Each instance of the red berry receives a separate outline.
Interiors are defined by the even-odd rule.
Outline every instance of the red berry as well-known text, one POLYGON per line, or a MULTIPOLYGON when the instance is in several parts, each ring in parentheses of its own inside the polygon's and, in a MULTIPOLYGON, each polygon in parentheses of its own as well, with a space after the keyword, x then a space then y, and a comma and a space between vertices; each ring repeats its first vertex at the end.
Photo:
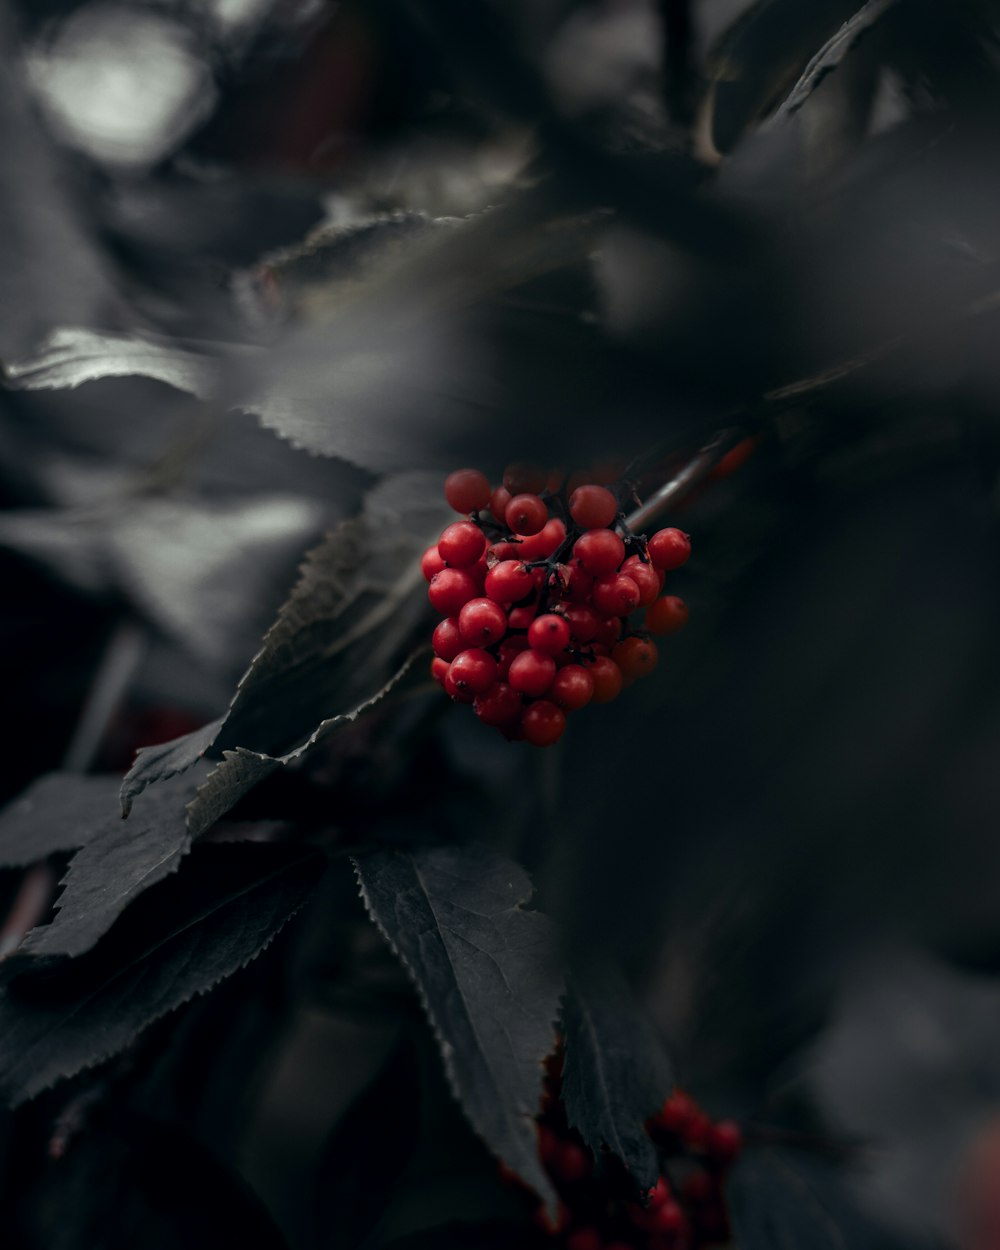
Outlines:
POLYGON ((478 597, 470 600, 464 604, 459 613, 458 620, 459 631, 466 644, 475 647, 487 647, 500 641, 506 633, 508 624, 507 615, 499 605, 490 598, 478 597))
POLYGON ((570 645, 571 627, 563 617, 550 613, 546 613, 532 621, 528 629, 528 640, 532 648, 543 653, 554 656, 570 645))
POLYGON ((513 495, 525 493, 537 494, 546 488, 548 476, 545 470, 535 464, 523 462, 513 462, 506 467, 503 474, 503 486, 513 495))
POLYGON ((435 657, 432 661, 430 670, 432 678, 443 685, 449 669, 449 663, 445 660, 439 657, 435 657))
POLYGON ((661 576, 651 565, 642 563, 637 557, 633 556, 626 560, 621 569, 621 573, 630 577, 636 584, 640 592, 639 601, 639 606, 646 606, 656 600, 661 588, 661 576))
POLYGON ((444 616, 456 616, 464 604, 477 595, 478 589, 475 580, 468 571, 446 568, 433 576, 428 587, 428 598, 435 609, 444 616))
POLYGON ((677 596, 665 596, 656 600, 647 607, 645 618, 645 626, 648 631, 657 635, 667 635, 675 633, 683 628, 688 618, 688 608, 684 600, 677 596))
POLYGON ((612 524, 618 512, 617 498, 606 487, 589 484, 579 486, 571 495, 569 501, 569 509, 572 520, 585 529, 604 528, 612 524))
POLYGON ((679 567, 685 563, 690 555, 691 547, 689 536, 676 528, 666 528, 653 534, 648 541, 648 553, 652 563, 657 570, 667 571, 679 567))
POLYGON ((511 664, 518 654, 528 650, 529 646, 526 636, 521 635, 506 638, 501 644, 498 650, 499 676, 501 680, 507 680, 511 664))
MULTIPOLYGON (((569 1184, 577 1183, 587 1178, 592 1170, 592 1160, 589 1152, 575 1141, 560 1141, 552 1162, 552 1169, 557 1177, 569 1184)), ((525 711, 522 721, 523 726, 535 709, 546 707, 545 702, 533 705, 525 711)), ((548 745, 550 741, 555 741, 561 734, 565 726, 564 716, 558 733, 544 742, 536 742, 535 745, 548 745)), ((551 713, 546 712, 545 716, 548 726, 554 724, 551 713)), ((536 741, 530 735, 526 726, 525 732, 529 741, 536 741)), ((561 716, 557 709, 552 709, 561 716)))
POLYGON ((601 621, 593 640, 595 644, 606 646, 609 650, 619 640, 622 630, 621 620, 614 615, 601 621))
POLYGON ((553 518, 548 520, 538 533, 525 537, 519 546, 518 554, 523 561, 536 560, 549 557, 556 551, 566 537, 566 531, 564 523, 559 518, 553 518))
POLYGON ((505 511, 505 520, 508 527, 514 534, 528 536, 539 534, 548 520, 548 510, 542 499, 536 494, 521 493, 513 496, 505 511))
POLYGON ((445 563, 436 545, 426 549, 421 558, 421 568, 423 575, 428 582, 446 567, 445 563))
POLYGON ((695 1101, 687 1094, 681 1090, 675 1090, 665 1101, 662 1107, 653 1120, 654 1126, 665 1132, 681 1135, 689 1123, 701 1111, 695 1101))
POLYGON ((612 658, 618 665, 626 681, 630 682, 653 671, 657 664, 658 653, 654 642, 636 636, 632 636, 620 642, 612 649, 612 658))
POLYGON ((448 617, 438 623, 433 633, 432 640, 435 655, 445 661, 450 662, 467 647, 467 643, 463 639, 459 630, 458 617, 448 617))
POLYGON ((727 1163, 736 1158, 742 1149, 743 1141, 743 1135, 739 1125, 733 1120, 724 1120, 716 1123, 710 1128, 707 1138, 707 1150, 710 1156, 719 1163, 727 1163))
POLYGON ((493 567, 498 563, 508 560, 521 560, 521 544, 516 542, 498 541, 490 546, 487 550, 487 559, 489 567, 493 567))
POLYGON ((567 711, 577 711, 591 701, 594 693, 594 679, 589 670, 578 664, 571 664, 558 670, 548 692, 548 697, 553 703, 567 711))
MULTIPOLYGON (((537 746, 547 746, 552 744, 562 736, 565 728, 565 714, 555 704, 545 700, 540 700, 526 708, 521 718, 521 728, 526 740, 537 746)), ((561 1152, 557 1169, 563 1168, 563 1157, 561 1152)), ((564 1143, 562 1149, 564 1150, 573 1143, 564 1143)), ((524 656, 531 656, 530 652, 524 656)))
POLYGON ((675 1233, 680 1231, 686 1222, 683 1211, 679 1204, 671 1199, 667 1199, 663 1204, 655 1208, 646 1209, 636 1206, 631 1207, 629 1211, 630 1218, 636 1227, 648 1232, 657 1233, 675 1233))
POLYGON ((640 591, 635 581, 626 574, 620 573, 597 579, 594 584, 592 595, 592 602, 596 610, 603 615, 619 617, 626 616, 639 605, 640 591))
POLYGON ((647 1191, 646 1200, 648 1209, 655 1209, 661 1206, 671 1198, 672 1191, 669 1183, 665 1177, 661 1175, 658 1179, 654 1187, 647 1191))
POLYGON ((443 684, 446 692, 454 701, 467 704, 474 702, 475 693, 456 680, 451 671, 452 666, 450 666, 445 676, 443 684))
POLYGON ((503 486, 499 486, 492 492, 489 504, 491 515, 500 524, 505 524, 505 516, 506 508, 512 497, 511 493, 503 486))
POLYGON ((704 1112, 699 1109, 691 1118, 682 1131, 682 1136, 686 1145, 690 1148, 697 1150, 704 1150, 707 1146, 712 1126, 711 1118, 704 1112))
POLYGON ((497 661, 484 650, 473 648, 460 653, 451 664, 449 674, 453 683, 459 688, 470 693, 474 696, 486 694, 497 681, 497 661))
POLYGON ((538 603, 533 601, 532 603, 512 608, 508 618, 508 626, 510 630, 527 630, 537 615, 538 603))
POLYGON ((488 692, 477 697, 474 702, 474 710, 478 718, 488 725, 496 727, 510 725, 519 719, 523 706, 521 696, 504 681, 498 681, 488 692))
POLYGON ((474 469, 461 469, 453 472, 445 479, 444 494, 449 506, 459 513, 471 513, 489 506, 491 494, 490 483, 484 474, 474 469))
POLYGON ((622 539, 612 530, 590 530, 579 538, 573 547, 573 553, 586 571, 596 578, 606 576, 616 571, 624 559, 625 549, 622 539))
POLYGON ((599 704, 609 702, 616 698, 621 691, 624 683, 623 675, 620 668, 611 658, 599 656, 588 663, 587 667, 594 683, 593 702, 599 704))
POLYGON ((463 521, 450 524, 440 536, 437 547, 440 556, 450 567, 465 568, 476 564, 485 551, 487 539, 477 525, 469 521, 463 521))
POLYGON ((485 582, 485 591, 487 596, 498 603, 515 603, 526 597, 534 588, 534 581, 531 570, 527 569, 522 562, 511 559, 501 561, 488 572, 485 582))
POLYGON ((601 619, 593 609, 585 605, 572 604, 563 610, 563 616, 569 627, 572 639, 581 644, 585 644, 591 641, 596 637, 601 625, 601 619))
POLYGON ((516 690, 531 697, 539 697, 546 692, 554 679, 556 668, 554 660, 549 656, 529 649, 515 656, 510 665, 508 676, 509 684, 516 690))
POLYGON ((576 603, 585 603, 589 601, 590 596, 594 582, 594 577, 586 571, 577 559, 573 559, 569 564, 560 566, 565 572, 563 576, 564 596, 567 600, 576 603))

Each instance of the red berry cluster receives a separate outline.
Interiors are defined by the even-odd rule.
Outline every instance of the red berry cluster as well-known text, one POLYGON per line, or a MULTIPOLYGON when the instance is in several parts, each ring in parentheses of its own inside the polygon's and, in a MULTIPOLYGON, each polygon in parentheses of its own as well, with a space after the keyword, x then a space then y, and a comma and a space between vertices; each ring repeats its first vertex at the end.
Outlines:
POLYGON ((541 1211, 536 1218, 564 1250, 700 1250, 729 1241, 729 1228, 723 1189, 726 1173, 743 1148, 740 1126, 730 1120, 712 1121, 689 1095, 676 1089, 646 1126, 660 1158, 661 1174, 642 1202, 637 1202, 623 1168, 607 1168, 595 1176, 594 1159, 577 1132, 568 1127, 564 1106, 559 1098, 559 1057, 549 1064, 544 1110, 538 1125, 540 1158, 559 1195, 559 1214, 554 1228, 541 1211))
POLYGON ((509 465, 497 488, 477 469, 459 469, 445 480, 445 498, 466 519, 449 525, 421 560, 431 604, 444 618, 434 630, 432 674, 455 701, 472 704, 477 717, 509 737, 546 747, 562 737, 568 713, 616 698, 623 687, 654 669, 659 655, 650 636, 676 633, 687 620, 687 606, 677 595, 661 596, 666 572, 683 564, 690 554, 690 538, 678 529, 665 528, 647 538, 628 532, 616 495, 604 485, 571 479, 567 484, 532 465, 509 465), (637 608, 645 608, 644 629, 633 629, 628 619, 637 608))

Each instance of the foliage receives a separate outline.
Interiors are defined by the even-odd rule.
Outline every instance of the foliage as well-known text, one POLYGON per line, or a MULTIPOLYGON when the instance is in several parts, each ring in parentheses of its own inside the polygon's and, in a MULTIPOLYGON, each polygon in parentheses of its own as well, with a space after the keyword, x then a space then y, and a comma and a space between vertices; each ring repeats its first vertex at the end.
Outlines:
POLYGON ((670 1189, 698 1246, 731 1237, 741 1250, 995 1245, 1000 1167, 996 879, 998 351, 999 179, 990 155, 1000 112, 1000 6, 992 0, 751 0, 501 5, 463 0, 191 5, 181 0, 14 0, 1 13, 0 117, 9 138, 0 212, 0 560, 7 576, 5 764, 0 834, 0 1174, 10 1244, 28 1250, 252 1244, 299 1247, 585 1247, 682 1247, 654 1223, 670 1189), (692 560, 668 576, 691 610, 656 671, 622 701, 585 709, 545 752, 504 740, 448 701, 428 675, 432 623, 419 558, 448 520, 442 479, 466 463, 498 480, 506 463, 523 460, 616 483, 621 509, 692 534, 692 560), (683 1132, 663 1119, 674 1087, 698 1097, 683 1132))

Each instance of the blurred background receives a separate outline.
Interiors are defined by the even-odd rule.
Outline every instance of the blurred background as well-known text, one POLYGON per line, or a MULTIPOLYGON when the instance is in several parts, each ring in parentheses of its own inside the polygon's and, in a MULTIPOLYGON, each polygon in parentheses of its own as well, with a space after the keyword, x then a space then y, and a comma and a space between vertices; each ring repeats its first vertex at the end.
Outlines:
MULTIPOLYGON (((666 478, 720 428, 753 440, 753 454, 733 476, 708 481, 665 520, 691 532, 695 554, 672 586, 692 607, 688 630, 665 646, 657 674, 540 754, 491 739, 465 711, 426 693, 345 736, 282 783, 258 788, 235 821, 325 822, 353 833, 472 829, 522 860, 579 957, 614 955, 672 1049, 679 1079, 717 1113, 741 1116, 764 1140, 796 1146, 841 1240, 820 1241, 774 1181, 775 1225, 745 1226, 741 1245, 949 1246, 993 1250, 1000 1244, 1000 815, 997 509, 1000 502, 1000 6, 991 0, 541 0, 494 5, 486 0, 9 0, 0 7, 0 363, 0 557, 4 578, 4 799, 47 770, 124 772, 137 748, 193 729, 221 714, 310 548, 390 472, 475 464, 496 476, 514 458, 575 467, 643 458, 666 478)), ((381 1246, 431 1222, 504 1209, 487 1158, 450 1104, 405 985, 361 913, 351 881, 333 872, 321 896, 257 964, 157 1027, 116 1075, 47 1094, 3 1122, 3 1191, 19 1246, 178 1245, 156 1187, 193 1143, 226 1173, 200 1201, 231 1238, 246 1187, 272 1222, 275 1246, 381 1246), (99 1192, 142 1141, 135 1202, 112 1234, 99 1192), (112 1082, 134 1082, 108 1122, 87 1119, 112 1082), (351 1225, 348 1189, 391 1214, 351 1225), (52 1167, 53 1123, 85 1142, 52 1167)))

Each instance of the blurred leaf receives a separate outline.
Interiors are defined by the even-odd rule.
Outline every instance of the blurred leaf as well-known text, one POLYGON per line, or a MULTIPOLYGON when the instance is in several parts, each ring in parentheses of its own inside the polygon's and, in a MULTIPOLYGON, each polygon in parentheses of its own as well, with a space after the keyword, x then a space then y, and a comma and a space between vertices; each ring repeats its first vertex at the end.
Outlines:
POLYGON ((253 624, 259 601, 266 601, 275 580, 321 525, 322 510, 318 502, 290 496, 264 496, 209 503, 180 498, 128 498, 103 507, 61 511, 17 511, 0 514, 0 543, 39 564, 60 580, 91 595, 121 594, 150 622, 203 660, 225 670, 246 643, 247 623, 253 624))
POLYGON ((124 811, 145 786, 188 766, 205 753, 226 756, 192 810, 192 827, 200 831, 268 773, 295 760, 338 725, 349 723, 380 699, 404 674, 427 608, 418 556, 447 521, 448 513, 440 497, 440 481, 430 474, 410 473, 387 478, 367 496, 362 514, 343 523, 305 559, 298 582, 240 683, 229 710, 210 744, 204 730, 141 755, 122 786, 124 811))
POLYGON ((640 1192, 653 1187, 659 1175, 658 1155, 645 1129, 645 1121, 657 1111, 673 1086, 672 1067, 655 1029, 636 1004, 625 981, 615 969, 609 967, 571 983, 562 1014, 566 1045, 561 1089, 569 1124, 578 1129, 599 1162, 606 1147, 622 1161, 640 1192))
POLYGON ((196 995, 204 993, 258 955, 307 898, 323 869, 323 858, 313 853, 259 844, 194 847, 182 871, 146 893, 141 905, 127 910, 89 953, 38 976, 22 976, 10 983, 0 996, 0 1095, 13 1106, 62 1079, 105 1060, 127 1046, 142 1029, 196 995))
POLYGON ((63 326, 51 332, 36 352, 19 360, 6 360, 3 365, 3 380, 9 390, 71 389, 102 378, 140 376, 156 380, 202 398, 212 396, 218 374, 218 354, 232 347, 208 344, 202 345, 198 351, 188 349, 169 339, 154 339, 133 334, 107 333, 76 327, 63 326))
POLYGON ((860 1250, 887 1250, 899 1244, 858 1208, 848 1195, 846 1176, 831 1165, 800 1152, 757 1148, 749 1149, 734 1168, 726 1184, 726 1198, 735 1244, 742 1250, 860 1250))
POLYGON ((117 778, 101 776, 80 776, 69 773, 52 773, 39 779, 0 812, 0 865, 7 867, 26 866, 57 852, 76 850, 108 829, 120 824, 115 798, 118 787, 117 778))
POLYGON ((136 1189, 161 1222, 169 1228, 185 1250, 203 1250, 230 1245, 250 1246, 264 1250, 287 1250, 287 1244, 263 1202, 233 1169, 226 1166, 183 1125, 161 1122, 150 1117, 131 1114, 116 1122, 129 1148, 125 1169, 128 1187, 136 1189))
POLYGON ((551 1244, 551 1239, 531 1228, 501 1220, 491 1220, 484 1222, 459 1222, 437 1226, 412 1233, 384 1244, 379 1250, 535 1250, 551 1244))
POLYGON ((796 0, 757 0, 720 38, 712 50, 707 68, 708 86, 705 103, 707 128, 716 149, 722 153, 730 152, 747 129, 772 113, 791 92, 797 101, 791 107, 797 109, 822 77, 842 59, 860 32, 879 16, 892 0, 871 0, 859 10, 857 0, 819 0, 804 6, 796 0))
POLYGON ((398 1042, 389 1059, 366 1091, 360 1095, 335 1127, 323 1149, 316 1176, 317 1192, 316 1246, 336 1250, 353 1250, 364 1243, 384 1214, 417 1141, 419 1117, 417 1067, 410 1042, 405 1037, 398 1042))
POLYGON ((553 1049, 559 996, 562 990, 554 928, 546 916, 523 909, 533 890, 526 873, 519 866, 482 847, 470 845, 413 851, 381 850, 355 858, 363 898, 370 914, 413 978, 440 1045, 449 1082, 472 1125, 490 1149, 555 1209, 555 1195, 539 1160, 534 1118, 541 1100, 544 1057, 553 1049))
MULTIPOLYGON (((124 822, 114 801, 115 779, 105 779, 104 794, 111 800, 89 827, 80 825, 81 849, 74 855, 60 884, 64 887, 55 904, 57 911, 50 922, 32 930, 9 959, 5 970, 15 975, 24 970, 26 961, 54 956, 77 956, 90 949, 113 924, 128 905, 159 880, 176 871, 192 842, 185 820, 185 803, 198 785, 198 775, 189 775, 164 784, 142 800, 130 821, 124 822)), ((76 786, 66 786, 64 802, 71 805, 76 786)))

